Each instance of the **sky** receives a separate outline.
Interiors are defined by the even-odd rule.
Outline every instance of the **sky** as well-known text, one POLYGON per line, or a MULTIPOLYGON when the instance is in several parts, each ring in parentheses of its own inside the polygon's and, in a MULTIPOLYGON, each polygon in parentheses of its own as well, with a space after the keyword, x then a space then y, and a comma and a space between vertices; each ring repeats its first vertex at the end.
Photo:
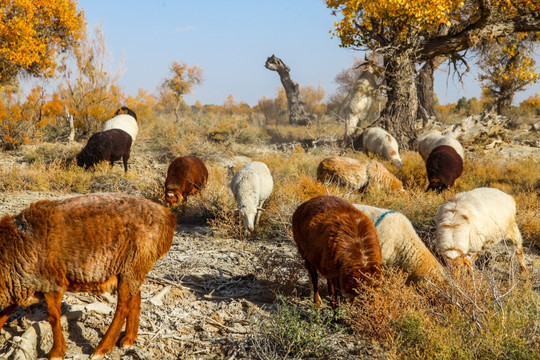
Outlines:
MULTIPOLYGON (((123 71, 119 84, 125 93, 135 96, 140 87, 156 94, 156 89, 170 73, 169 66, 174 61, 202 67, 204 74, 204 82, 193 89, 193 94, 184 97, 187 103, 192 105, 197 99, 203 104, 222 104, 231 93, 235 100, 245 102, 254 107, 262 96, 272 98, 277 95, 277 87, 281 86, 279 75, 265 68, 264 63, 269 56, 274 55, 280 58, 289 66, 291 78, 302 86, 323 86, 328 96, 335 92, 337 85, 334 80, 339 72, 351 66, 355 57, 364 57, 364 52, 340 47, 339 40, 329 33, 338 19, 325 6, 323 0, 274 0, 270 1, 250 0, 162 1, 122 0, 79 0, 79 6, 84 9, 90 31, 101 25, 105 36, 107 49, 110 53, 111 69, 116 69, 121 59, 123 71)), ((448 71, 437 71, 435 78, 435 90, 441 104, 455 102, 461 97, 480 97, 481 89, 473 74, 467 76, 463 85, 448 71)), ((540 83, 516 95, 515 104, 540 91, 540 83)))

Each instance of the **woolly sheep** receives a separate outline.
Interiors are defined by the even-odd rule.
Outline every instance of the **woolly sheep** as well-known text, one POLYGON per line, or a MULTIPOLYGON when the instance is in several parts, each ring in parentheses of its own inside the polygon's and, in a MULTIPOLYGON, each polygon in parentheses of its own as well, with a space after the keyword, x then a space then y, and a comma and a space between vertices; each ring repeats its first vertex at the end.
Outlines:
POLYGON ((432 150, 426 162, 426 169, 429 185, 426 191, 433 190, 437 191, 439 193, 453 186, 456 180, 462 175, 463 169, 463 161, 461 156, 457 153, 453 147, 442 145, 432 150))
POLYGON ((321 301, 318 291, 318 272, 327 280, 332 309, 337 305, 338 290, 342 291, 348 298, 356 295, 355 289, 359 288, 359 280, 369 285, 382 274, 381 269, 381 249, 373 222, 361 211, 357 209, 345 200, 332 196, 319 196, 306 201, 297 208, 292 217, 293 237, 298 249, 299 253, 305 262, 305 266, 309 273, 314 292, 313 296, 315 305, 320 308, 321 301))
POLYGON ((270 195, 273 189, 273 178, 266 164, 255 161, 247 164, 233 176, 230 186, 238 205, 238 209, 243 220, 243 224, 248 231, 253 231, 258 222, 263 203, 270 195))
POLYGON ((116 311, 108 330, 95 350, 92 358, 98 358, 109 352, 114 346, 125 322, 126 330, 120 345, 126 347, 133 345, 137 337, 139 322, 141 296, 140 287, 145 277, 158 259, 165 255, 171 246, 176 225, 176 216, 166 208, 149 200, 119 193, 107 193, 80 196, 62 200, 43 200, 32 204, 16 216, 5 215, 0 220, 0 310, 0 330, 18 305, 27 306, 44 298, 53 335, 53 346, 49 353, 51 359, 63 358, 67 347, 63 335, 60 321, 62 297, 65 291, 101 293, 117 289, 118 298, 116 311))
POLYGON ((176 206, 180 200, 184 205, 187 201, 187 196, 195 194, 205 187, 208 177, 208 171, 203 161, 195 156, 185 156, 175 158, 168 167, 165 183, 164 197, 170 206, 176 206))
POLYGON ((381 247, 382 257, 382 265, 389 267, 398 267, 409 274, 409 280, 415 281, 427 278, 434 281, 440 282, 443 277, 443 268, 441 264, 418 236, 407 216, 395 211, 361 204, 354 204, 354 206, 368 216, 374 223, 378 236, 381 247))
POLYGON ((478 188, 467 192, 458 193, 443 205, 437 216, 437 248, 440 254, 452 263, 458 265, 465 264, 471 266, 482 251, 489 250, 505 238, 516 246, 516 252, 522 271, 526 271, 523 253, 522 238, 516 222, 516 206, 513 197, 495 188, 478 188))
POLYGON ((363 191, 369 186, 378 186, 388 189, 398 191, 404 191, 402 182, 386 169, 383 164, 377 161, 365 158, 363 159, 356 159, 345 157, 333 156, 322 160, 317 169, 317 180, 322 183, 331 182, 350 187, 352 190, 363 191))
POLYGON ((124 131, 119 129, 112 129, 96 133, 90 137, 86 145, 77 156, 77 165, 86 169, 94 167, 94 165, 102 161, 110 161, 111 167, 114 165, 114 161, 120 160, 122 157, 125 173, 128 169, 128 161, 130 157, 130 151, 132 143, 132 139, 130 135, 124 131))
POLYGON ((402 163, 399 153, 399 148, 396 139, 385 130, 379 127, 373 127, 365 130, 362 134, 362 147, 366 153, 370 152, 380 156, 384 159, 389 160, 401 167, 402 163))
POLYGON ((449 146, 453 148, 460 155, 463 161, 465 159, 465 155, 464 150, 460 142, 456 139, 450 135, 443 135, 437 131, 431 131, 427 133, 422 135, 418 139, 418 151, 425 163, 431 152, 437 147, 443 145, 449 146))
POLYGON ((102 127, 102 131, 113 129, 119 129, 123 130, 128 133, 131 137, 134 143, 138 134, 138 130, 137 117, 134 111, 133 111, 127 107, 123 107, 118 109, 114 117, 106 121, 102 127))

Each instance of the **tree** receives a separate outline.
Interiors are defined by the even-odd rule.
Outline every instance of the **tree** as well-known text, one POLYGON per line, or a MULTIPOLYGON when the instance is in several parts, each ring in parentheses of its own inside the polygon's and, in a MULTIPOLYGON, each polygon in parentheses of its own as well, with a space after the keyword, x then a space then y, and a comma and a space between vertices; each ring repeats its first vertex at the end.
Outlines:
POLYGON ((496 112, 501 115, 506 115, 510 108, 515 94, 538 80, 538 74, 535 72, 536 62, 531 55, 538 41, 537 34, 533 33, 529 34, 516 34, 485 45, 480 50, 481 56, 478 62, 481 72, 478 77, 482 86, 488 89, 491 94, 495 99, 496 112))
POLYGON ((105 119, 111 117, 123 101, 124 96, 120 91, 118 81, 122 73, 122 60, 116 69, 109 69, 110 55, 106 48, 106 41, 102 30, 99 25, 94 32, 94 37, 90 38, 86 36, 81 39, 79 46, 73 49, 73 55, 75 62, 74 66, 64 68, 64 80, 59 90, 66 102, 70 113, 75 118, 75 127, 92 132, 98 131, 105 119))
POLYGON ((20 74, 32 76, 40 76, 49 77, 54 76, 58 55, 64 52, 75 45, 84 30, 84 15, 82 11, 77 11, 75 0, 1 0, 0 5, 0 85, 4 85, 12 81, 20 74))
POLYGON ((175 99, 175 107, 174 112, 177 124, 180 120, 180 115, 179 110, 183 100, 183 96, 192 92, 194 86, 199 85, 203 80, 203 69, 196 65, 189 66, 188 64, 174 61, 169 68, 172 73, 172 77, 164 79, 164 86, 171 91, 175 99))
POLYGON ((416 138, 415 124, 418 116, 418 93, 415 84, 416 66, 441 56, 461 58, 460 53, 487 39, 505 36, 520 32, 531 32, 540 30, 540 3, 536 0, 415 0, 411 1, 397 0, 324 0, 334 15, 341 14, 341 20, 335 23, 335 34, 341 39, 341 47, 364 47, 381 56, 384 61, 387 102, 385 108, 376 123, 386 129, 396 137, 401 144, 411 146, 412 140, 416 138))
POLYGON ((299 84, 293 81, 290 77, 290 68, 280 59, 273 55, 267 58, 265 65, 267 69, 278 72, 283 86, 286 92, 289 115, 289 121, 291 125, 304 125, 308 123, 312 120, 313 116, 306 111, 304 102, 302 100, 300 94, 300 89, 299 84))

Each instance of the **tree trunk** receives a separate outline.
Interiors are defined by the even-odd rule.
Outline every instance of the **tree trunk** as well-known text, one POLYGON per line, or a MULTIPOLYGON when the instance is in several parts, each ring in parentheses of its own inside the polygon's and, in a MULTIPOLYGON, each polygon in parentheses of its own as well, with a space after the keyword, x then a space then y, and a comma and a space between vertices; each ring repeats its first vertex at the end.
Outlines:
POLYGON ((176 118, 175 123, 177 123, 177 125, 180 121, 180 111, 179 111, 181 103, 181 99, 180 96, 177 100, 175 110, 174 108, 175 120, 176 118))
POLYGON ((386 105, 379 119, 374 124, 387 130, 390 134, 394 136, 402 148, 410 148, 413 140, 417 137, 415 125, 417 119, 418 103, 417 89, 415 82, 415 64, 413 60, 407 56, 407 52, 385 57, 385 77, 387 89, 387 100, 386 105))
POLYGON ((497 114, 506 116, 508 113, 511 107, 515 93, 510 86, 510 89, 503 87, 502 86, 495 102, 497 114))
POLYGON ((309 114, 305 109, 305 105, 300 98, 300 94, 299 85, 291 79, 289 74, 290 68, 280 59, 273 55, 267 59, 265 66, 266 68, 273 71, 277 71, 280 77, 281 81, 286 93, 289 115, 289 121, 291 125, 304 125, 308 123, 313 119, 313 115, 309 114))
POLYGON ((436 119, 435 104, 434 81, 434 71, 448 58, 445 56, 438 56, 434 58, 427 60, 420 69, 416 78, 416 86, 417 88, 419 105, 417 117, 422 119, 422 127, 426 126, 429 119, 435 117, 436 119))

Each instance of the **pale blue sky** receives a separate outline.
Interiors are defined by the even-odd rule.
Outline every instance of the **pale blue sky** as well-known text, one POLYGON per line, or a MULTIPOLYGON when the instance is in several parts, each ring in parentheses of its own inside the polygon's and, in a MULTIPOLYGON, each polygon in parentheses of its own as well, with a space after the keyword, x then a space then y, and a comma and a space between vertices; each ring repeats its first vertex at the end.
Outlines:
MULTIPOLYGON (((90 30, 101 24, 105 35, 107 48, 115 65, 123 57, 124 72, 120 80, 122 91, 135 96, 138 89, 143 88, 155 93, 157 87, 168 74, 168 67, 173 61, 184 62, 202 67, 204 72, 204 83, 194 88, 193 95, 185 97, 188 104, 198 100, 203 104, 222 104, 231 93, 237 101, 244 101, 253 107, 261 97, 276 97, 276 87, 281 85, 278 74, 263 67, 267 57, 273 54, 282 59, 291 69, 291 77, 301 85, 321 85, 329 96, 337 88, 334 79, 339 72, 352 64, 354 56, 362 57, 364 53, 339 47, 339 40, 329 34, 336 19, 325 6, 322 0, 277 0, 269 1, 251 0, 161 1, 123 0, 80 0, 79 4, 85 11, 90 30)), ((451 78, 447 80, 447 73, 439 72, 436 76, 436 91, 441 103, 455 102, 459 97, 480 96, 480 88, 473 75, 468 76, 464 87, 451 78)), ((540 93, 540 86, 537 84, 517 96, 519 102, 535 93, 540 93)))

